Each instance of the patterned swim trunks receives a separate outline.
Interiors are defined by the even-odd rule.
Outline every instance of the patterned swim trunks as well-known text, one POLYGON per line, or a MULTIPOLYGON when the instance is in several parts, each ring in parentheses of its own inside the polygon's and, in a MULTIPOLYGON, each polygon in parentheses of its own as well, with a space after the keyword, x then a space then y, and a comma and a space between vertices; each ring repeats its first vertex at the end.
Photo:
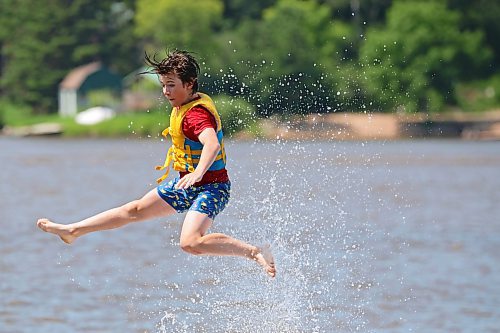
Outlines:
POLYGON ((175 189, 175 186, 180 179, 177 176, 176 178, 166 183, 160 184, 157 188, 158 193, 162 199, 166 201, 171 206, 179 213, 182 213, 189 210, 196 211, 207 215, 213 220, 225 207, 229 200, 231 184, 230 182, 206 184, 197 187, 192 186, 186 189, 175 189))

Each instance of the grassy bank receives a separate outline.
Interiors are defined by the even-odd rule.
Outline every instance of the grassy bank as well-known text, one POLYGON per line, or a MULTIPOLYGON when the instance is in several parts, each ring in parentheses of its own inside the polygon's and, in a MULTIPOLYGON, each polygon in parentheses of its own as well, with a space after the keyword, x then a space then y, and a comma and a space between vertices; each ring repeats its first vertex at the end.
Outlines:
POLYGON ((161 135, 162 130, 167 126, 168 120, 168 116, 165 111, 156 110, 151 112, 135 112, 120 114, 114 118, 94 125, 81 125, 75 122, 73 118, 65 118, 61 117, 57 114, 39 115, 33 115, 30 109, 11 105, 4 103, 0 104, 1 123, 3 123, 4 127, 17 128, 43 123, 48 123, 59 124, 63 129, 63 136, 68 137, 128 137, 132 136, 141 137, 155 137, 161 135))
POLYGON ((77 124, 73 119, 62 119, 63 131, 63 135, 67 137, 141 137, 159 137, 161 133, 168 123, 168 116, 164 113, 154 112, 150 113, 143 112, 139 113, 132 113, 122 114, 113 118, 94 125, 83 125, 77 124))
MULTIPOLYGON (((169 114, 164 110, 160 110, 124 113, 120 114, 113 118, 94 125, 82 125, 75 122, 73 118, 65 118, 61 117, 57 114, 43 115, 33 115, 29 109, 17 106, 3 105, 0 102, 1 120, 6 128, 20 128, 37 124, 47 123, 60 125, 62 128, 62 137, 128 137, 143 138, 150 137, 155 138, 160 137, 163 130, 168 124, 169 114)), ((263 135, 262 130, 258 121, 252 121, 246 127, 244 133, 239 133, 232 128, 226 134, 233 134, 244 137, 258 137, 263 135)))

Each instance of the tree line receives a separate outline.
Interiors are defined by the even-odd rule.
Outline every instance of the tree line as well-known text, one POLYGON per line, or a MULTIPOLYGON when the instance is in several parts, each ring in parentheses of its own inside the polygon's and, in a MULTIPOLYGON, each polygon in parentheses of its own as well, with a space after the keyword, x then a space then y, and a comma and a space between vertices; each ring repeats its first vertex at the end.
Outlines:
POLYGON ((180 48, 194 52, 202 65, 201 89, 213 94, 225 95, 243 99, 255 106, 259 115, 321 113, 341 111, 392 112, 438 112, 457 107, 467 111, 479 111, 500 106, 500 74, 495 70, 500 61, 500 2, 483 0, 262 0, 256 1, 234 0, 199 0, 195 1, 167 0, 99 0, 3 0, 0 4, 0 99, 29 106, 37 113, 57 112, 57 86, 69 70, 97 59, 116 72, 125 75, 144 65, 144 52, 164 56, 166 49, 180 48))

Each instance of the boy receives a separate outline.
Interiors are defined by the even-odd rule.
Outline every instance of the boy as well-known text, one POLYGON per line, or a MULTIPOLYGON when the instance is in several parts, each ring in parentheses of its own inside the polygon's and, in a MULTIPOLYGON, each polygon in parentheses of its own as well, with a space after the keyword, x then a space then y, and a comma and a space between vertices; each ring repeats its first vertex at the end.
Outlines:
POLYGON ((221 233, 206 234, 214 219, 225 207, 229 199, 231 186, 225 165, 226 161, 220 117, 210 97, 198 91, 198 77, 200 69, 196 60, 189 52, 175 50, 159 62, 146 56, 146 62, 159 77, 164 95, 173 107, 170 119, 170 126, 162 134, 172 136, 172 145, 168 151, 164 165, 156 169, 167 171, 158 181, 160 185, 140 199, 132 201, 120 207, 114 208, 78 222, 66 225, 52 222, 44 218, 38 220, 37 224, 40 229, 57 235, 65 242, 70 244, 77 238, 87 233, 121 227, 127 224, 187 211, 180 235, 180 246, 186 252, 197 255, 228 255, 245 257, 256 261, 266 272, 269 276, 274 277, 276 273, 273 257, 268 247, 259 248, 221 233), (179 171, 179 176, 167 183, 162 182, 168 175, 171 162, 175 171, 179 171))

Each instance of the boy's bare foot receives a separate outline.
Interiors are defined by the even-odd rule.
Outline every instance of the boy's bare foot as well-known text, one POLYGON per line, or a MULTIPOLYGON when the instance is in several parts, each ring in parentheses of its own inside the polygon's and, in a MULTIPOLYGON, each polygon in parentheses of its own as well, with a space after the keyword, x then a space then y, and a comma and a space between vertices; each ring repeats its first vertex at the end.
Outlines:
POLYGON ((270 246, 266 245, 261 248, 258 248, 258 252, 254 256, 254 260, 260 265, 261 265, 269 276, 274 277, 276 276, 276 272, 273 255, 272 254, 270 250, 270 246))
POLYGON ((73 243, 73 242, 77 237, 73 235, 67 226, 68 225, 65 225, 54 223, 49 220, 45 218, 44 218, 37 220, 37 226, 44 231, 58 235, 65 243, 69 244, 73 243))

